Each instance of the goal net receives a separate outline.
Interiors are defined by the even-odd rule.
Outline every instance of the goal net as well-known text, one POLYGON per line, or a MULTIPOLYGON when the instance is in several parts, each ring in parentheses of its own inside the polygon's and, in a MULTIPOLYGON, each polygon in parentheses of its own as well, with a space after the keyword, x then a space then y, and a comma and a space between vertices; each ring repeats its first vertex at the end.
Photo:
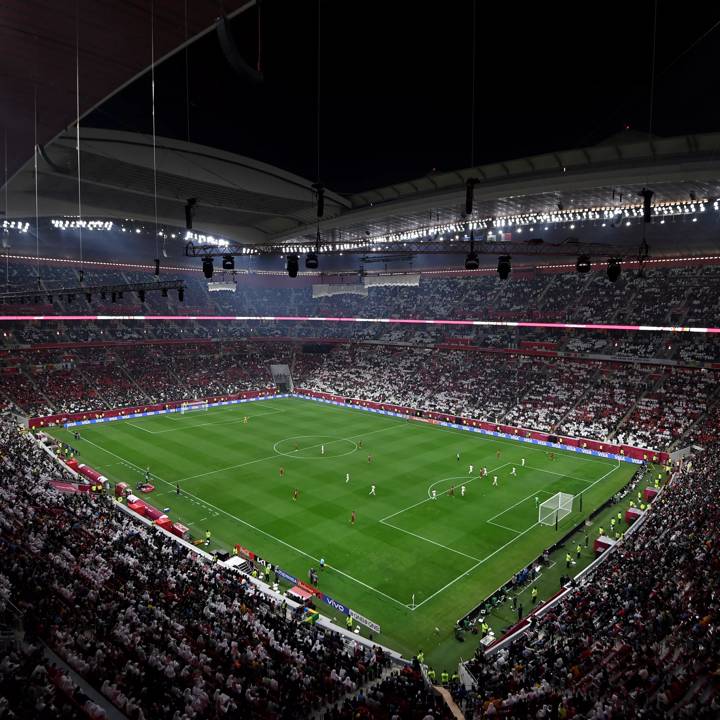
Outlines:
POLYGON ((572 512, 572 509, 574 496, 571 494, 559 492, 546 501, 539 505, 539 524, 552 525, 561 520, 572 512))
POLYGON ((208 403, 205 401, 189 401, 181 403, 180 410, 181 414, 185 414, 186 412, 198 410, 208 410, 208 403))

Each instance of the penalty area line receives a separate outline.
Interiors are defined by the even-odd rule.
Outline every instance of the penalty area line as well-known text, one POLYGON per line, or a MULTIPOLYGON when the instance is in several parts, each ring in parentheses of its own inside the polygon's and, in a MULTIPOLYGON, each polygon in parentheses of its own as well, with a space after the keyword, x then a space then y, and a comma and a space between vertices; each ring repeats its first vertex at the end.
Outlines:
MULTIPOLYGON (((276 537, 265 531, 213 504, 184 490, 183 494, 197 501, 207 507, 209 507, 227 516, 284 546, 313 561, 319 564, 319 559, 281 539, 276 537)), ((352 581, 406 609, 408 604, 402 602, 378 589, 340 570, 334 565, 332 570, 352 581)), ((100 450, 121 460, 140 471, 143 471, 140 467, 113 452, 106 449, 92 441, 85 440, 100 450)), ((173 488, 173 483, 151 473, 151 476, 173 488)))
POLYGON ((441 588, 426 598, 421 602, 416 604, 413 610, 417 609, 453 585, 460 580, 467 576, 476 569, 513 543, 518 539, 536 527, 540 523, 535 523, 511 539, 506 543, 485 557, 441 588))
MULTIPOLYGON (((433 483, 428 488, 428 497, 398 511, 382 518, 379 522, 387 524, 386 521, 396 516, 425 503, 434 500, 430 494, 430 489, 435 485, 446 480, 453 479, 459 479, 466 476, 453 476, 450 478, 444 478, 433 483)), ((467 476, 466 485, 475 480, 486 476, 478 475, 467 476)), ((511 463, 504 463, 504 464, 488 471, 488 474, 499 471, 511 463)))
POLYGON ((514 533, 519 534, 521 531, 516 530, 507 526, 495 522, 493 521, 489 520, 485 522, 496 527, 501 528, 514 533))
MULTIPOLYGON (((471 573, 486 562, 520 538, 541 524, 536 522, 501 546, 474 565, 425 599, 421 602, 416 604, 411 610, 415 610, 423 605, 471 573)), ((616 466, 588 486, 587 490, 603 480, 618 469, 620 467, 619 462, 616 466)))
POLYGON ((454 549, 425 537, 415 533, 396 526, 382 520, 381 519, 380 523, 395 530, 400 531, 421 540, 430 543, 447 551, 457 554, 475 561, 479 560, 478 558, 467 554, 461 551, 454 549))
POLYGON ((547 490, 540 489, 532 493, 526 497, 518 501, 512 505, 488 519, 486 522, 492 522, 492 521, 518 506, 527 501, 531 498, 541 494, 545 494, 552 495, 553 493, 547 490))

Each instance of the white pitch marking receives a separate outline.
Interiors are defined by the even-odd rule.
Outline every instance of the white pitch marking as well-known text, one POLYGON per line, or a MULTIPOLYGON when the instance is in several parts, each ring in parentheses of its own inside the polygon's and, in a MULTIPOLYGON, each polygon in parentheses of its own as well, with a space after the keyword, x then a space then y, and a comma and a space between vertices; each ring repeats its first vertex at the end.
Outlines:
MULTIPOLYGON (((510 540, 499 548, 494 551, 480 561, 421 602, 415 605, 413 611, 421 606, 472 572, 478 567, 486 562, 521 537, 540 524, 539 522, 536 522, 510 540)), ((614 466, 610 471, 592 483, 586 490, 603 480, 620 466, 618 462, 618 465, 614 466)))
POLYGON ((519 531, 504 525, 495 522, 490 520, 489 519, 486 523, 506 530, 515 533, 519 534, 521 532, 519 531))
POLYGON ((504 510, 488 519, 486 522, 492 521, 499 517, 535 496, 540 494, 544 494, 553 495, 550 491, 540 489, 534 492, 529 495, 521 500, 515 503, 504 510))
MULTIPOLYGON (((282 457, 277 452, 273 455, 260 458, 235 465, 179 479, 177 482, 181 482, 235 469, 259 462, 275 458, 282 457)), ((396 426, 391 426, 367 433, 361 433, 345 438, 338 438, 328 442, 322 443, 304 448, 305 450, 319 447, 322 445, 328 445, 335 442, 344 441, 349 441, 353 437, 365 437, 372 434, 396 428, 396 426)))
POLYGON ((541 468, 537 468, 525 465, 525 468, 528 469, 555 475, 561 477, 579 481, 584 482, 589 484, 593 481, 587 479, 574 476, 545 469, 541 468))
MULTIPOLYGON (((206 505, 269 538, 318 563, 319 559, 281 539, 276 537, 265 531, 215 505, 206 502, 206 505)), ((403 607, 406 607, 406 604, 376 588, 340 570, 336 567, 333 567, 333 571, 403 607)), ((85 441, 89 443, 106 453, 123 460, 124 458, 89 440, 85 441)), ((153 474, 152 476, 168 485, 173 486, 174 484, 163 479, 158 476, 153 474)), ((185 495, 198 500, 200 499, 188 492, 184 491, 185 495)), ((142 469, 135 465, 138 470, 142 469)))
MULTIPOLYGON (((149 430, 129 420, 125 421, 125 423, 142 431, 152 435, 161 434, 192 429, 201 427, 217 425, 222 426, 243 422, 243 418, 238 418, 234 420, 224 420, 217 422, 210 422, 200 423, 193 425, 180 425, 182 426, 161 430, 149 430)), ((277 414, 283 414, 283 410, 274 409, 266 412, 248 415, 249 418, 254 418, 277 414)), ((151 418, 158 419, 178 420, 176 413, 159 416, 150 416, 151 418)), ((210 410, 216 413, 221 408, 213 408, 210 410)))
MULTIPOLYGON (((429 493, 430 489, 433 485, 443 481, 441 480, 430 485, 428 489, 428 497, 405 508, 382 518, 379 522, 384 522, 402 513, 431 500, 432 498, 429 493)), ((464 476, 454 476, 457 477, 461 477, 467 479, 465 484, 469 484, 473 480, 482 477, 481 475, 468 477, 464 476)), ((506 463, 488 471, 489 473, 497 471, 510 464, 511 463, 506 463)), ((452 478, 444 478, 443 480, 450 479, 452 478)))
MULTIPOLYGON (((421 423, 415 423, 411 426, 418 428, 433 429, 453 433, 463 433, 490 442, 498 444, 513 443, 518 447, 522 447, 530 452, 560 452, 562 456, 587 462, 592 462, 606 465, 613 461, 608 458, 602 458, 588 457, 578 453, 560 448, 554 448, 546 449, 546 446, 539 447, 534 444, 519 439, 507 438, 499 438, 482 433, 475 433, 469 430, 464 430, 460 428, 453 428, 421 423)), ((407 422, 402 419, 389 416, 385 416, 389 419, 406 426, 407 422)), ((361 408, 348 407, 343 409, 348 411, 367 412, 361 408)), ((321 403, 321 406, 331 408, 334 406, 327 406, 321 403)), ((309 402, 314 402, 312 399, 308 398, 309 402)))
POLYGON ((384 525, 412 536, 416 538, 432 544, 443 549, 457 554, 478 562, 479 559, 475 557, 441 544, 437 542, 425 537, 383 521, 379 521, 384 525))

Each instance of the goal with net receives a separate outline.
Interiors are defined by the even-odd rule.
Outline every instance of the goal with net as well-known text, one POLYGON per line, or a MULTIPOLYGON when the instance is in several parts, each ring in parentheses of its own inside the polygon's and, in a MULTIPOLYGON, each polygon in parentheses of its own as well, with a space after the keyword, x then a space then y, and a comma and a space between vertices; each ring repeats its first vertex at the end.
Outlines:
POLYGON ((205 401, 188 401, 182 403, 180 407, 180 413, 183 414, 190 411, 203 410, 208 410, 208 403, 205 401))
POLYGON ((539 516, 538 523, 546 525, 554 525, 572 512, 572 509, 574 496, 571 494, 560 492, 554 495, 546 501, 539 505, 539 516))

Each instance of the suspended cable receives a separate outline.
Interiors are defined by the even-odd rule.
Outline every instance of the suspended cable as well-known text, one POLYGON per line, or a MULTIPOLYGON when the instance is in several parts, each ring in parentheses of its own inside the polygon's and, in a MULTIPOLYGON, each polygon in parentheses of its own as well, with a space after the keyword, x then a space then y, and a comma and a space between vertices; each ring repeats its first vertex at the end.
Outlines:
POLYGON ((657 27, 658 2, 655 0, 654 5, 654 10, 651 59, 651 76, 650 87, 649 110, 648 133, 650 142, 652 139, 653 124, 654 102, 655 81, 656 59, 657 27))
POLYGON ((186 141, 190 143, 190 118, 189 85, 189 65, 188 28, 188 0, 185 0, 184 7, 184 19, 185 41, 184 57, 185 67, 185 84, 186 118, 186 141))
POLYGON ((257 63, 256 68, 258 73, 262 76, 262 29, 261 14, 262 2, 258 0, 257 5, 257 34, 258 40, 257 63))
POLYGON ((320 165, 321 149, 320 144, 321 122, 321 29, 321 0, 317 0, 317 57, 316 80, 317 95, 316 110, 316 141, 317 163, 317 169, 316 174, 318 184, 320 181, 320 165))
POLYGON ((79 53, 80 25, 79 21, 80 13, 80 0, 77 0, 76 5, 76 153, 77 175, 78 201, 78 220, 79 242, 79 253, 81 280, 82 283, 83 263, 83 247, 82 224, 81 171, 80 136, 80 107, 79 84, 79 53))
MULTIPOLYGON (((637 276, 640 278, 644 277, 644 270, 645 262, 649 256, 649 246, 646 237, 646 225, 650 222, 652 209, 651 206, 653 191, 644 188, 639 194, 643 196, 644 206, 644 221, 641 225, 641 240, 638 252, 638 265, 637 276)), ((658 1, 654 1, 654 10, 652 34, 652 39, 649 108, 648 131, 648 142, 652 147, 653 131, 656 61, 657 27, 658 1)), ((646 175, 646 184, 649 181, 646 175)))
POLYGON ((39 238, 39 214, 38 191, 38 148, 37 117, 38 113, 37 106, 37 85, 34 88, 34 178, 35 200, 35 213, 36 257, 37 282, 39 287, 41 278, 40 269, 39 238))
POLYGON ((4 206, 5 216, 8 217, 8 173, 7 150, 7 128, 4 128, 4 184, 3 184, 5 199, 4 206))
MULTIPOLYGON (((7 128, 4 128, 4 192, 5 196, 4 211, 6 220, 9 217, 8 212, 8 173, 7 150, 7 128)), ((6 290, 9 290, 10 285, 9 280, 9 241, 5 248, 6 270, 6 290)), ((5 247, 5 242, 2 243, 5 247)))
POLYGON ((153 159, 153 186, 154 208, 154 218, 155 236, 156 252, 155 256, 156 264, 156 274, 160 274, 157 270, 157 265, 160 256, 159 251, 158 219, 157 198, 157 170, 156 147, 156 119, 155 96, 155 63, 154 40, 154 0, 152 0, 151 5, 151 90, 152 112, 152 137, 153 159))
MULTIPOLYGON (((711 25, 708 29, 704 31, 691 43, 680 52, 656 74, 658 79, 663 77, 677 62, 691 51, 720 26, 720 19, 711 25)), ((600 121, 590 130, 584 133, 577 141, 576 145, 581 146, 589 142, 607 119, 612 117, 625 106, 628 102, 627 98, 615 104, 611 111, 603 115, 600 121)), ((635 92, 635 86, 630 86, 633 92, 635 92)))
POLYGON ((472 70, 471 93, 471 142, 470 167, 475 167, 475 126, 476 104, 476 42, 477 28, 476 18, 477 0, 471 0, 473 8, 472 23, 472 70))

